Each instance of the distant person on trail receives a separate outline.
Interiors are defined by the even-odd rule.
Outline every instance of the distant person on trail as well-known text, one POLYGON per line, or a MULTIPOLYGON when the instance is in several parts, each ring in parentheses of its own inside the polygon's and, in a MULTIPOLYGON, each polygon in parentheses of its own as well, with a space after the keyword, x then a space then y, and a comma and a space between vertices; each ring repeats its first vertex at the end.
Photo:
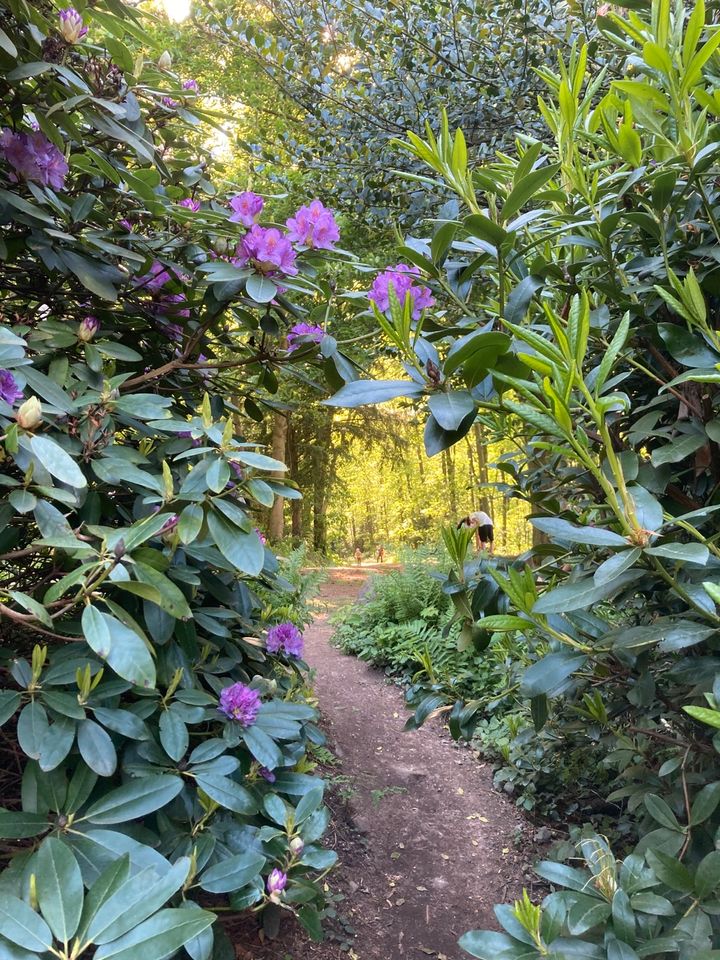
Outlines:
POLYGON ((493 554, 494 540, 494 527, 492 519, 486 512, 480 510, 472 513, 460 520, 457 526, 457 530, 464 526, 475 530, 476 540, 478 548, 482 550, 487 549, 490 554, 493 554))
POLYGON ((376 562, 383 563, 385 558, 385 551, 383 545, 379 545, 378 550, 377 548, 376 562))
POLYGON ((354 554, 355 559, 357 564, 361 566, 362 560, 362 553, 359 547, 356 547, 354 554))

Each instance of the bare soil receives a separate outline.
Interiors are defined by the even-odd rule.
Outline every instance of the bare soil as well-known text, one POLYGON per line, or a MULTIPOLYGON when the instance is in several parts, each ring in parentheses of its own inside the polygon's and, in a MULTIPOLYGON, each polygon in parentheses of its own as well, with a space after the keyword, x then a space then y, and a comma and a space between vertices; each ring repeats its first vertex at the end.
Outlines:
POLYGON ((408 715, 401 690, 376 669, 332 647, 330 615, 341 606, 354 601, 364 589, 370 572, 389 570, 388 566, 333 569, 319 596, 319 614, 305 635, 307 661, 315 672, 314 681, 330 749, 338 760, 324 771, 331 784, 329 801, 335 815, 329 843, 339 853, 340 865, 329 877, 337 915, 327 923, 329 937, 321 944, 312 943, 290 922, 277 940, 263 942, 256 929, 235 932, 239 960, 332 960, 346 956, 354 960, 462 960, 468 958, 457 945, 457 938, 466 930, 497 926, 492 906, 520 894, 527 853, 527 825, 513 805, 492 789, 492 771, 467 747, 455 745, 439 721, 428 723, 420 731, 405 732, 403 728, 408 715))

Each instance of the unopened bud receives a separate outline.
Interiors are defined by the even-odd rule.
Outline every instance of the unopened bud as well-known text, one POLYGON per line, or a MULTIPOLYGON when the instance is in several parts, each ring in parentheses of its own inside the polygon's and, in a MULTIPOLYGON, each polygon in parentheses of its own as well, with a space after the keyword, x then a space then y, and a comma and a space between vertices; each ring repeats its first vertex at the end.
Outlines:
POLYGON ((65 41, 69 44, 75 44, 87 34, 88 29, 84 24, 83 18, 74 8, 70 7, 60 11, 59 16, 59 30, 65 41))
POLYGON ((16 414, 16 420, 19 426, 26 430, 31 430, 38 426, 42 420, 42 409, 38 397, 32 396, 25 401, 19 408, 16 414))
POLYGON ((305 845, 303 840, 299 837, 294 837, 290 842, 289 846, 290 850, 294 856, 299 857, 301 856, 304 850, 305 845))
POLYGON ((159 58, 157 62, 157 66, 162 70, 169 70, 172 65, 172 57, 169 51, 165 50, 159 58))
POLYGON ((79 325, 77 335, 79 340, 86 343, 91 341, 99 329, 100 323, 96 317, 92 316, 86 316, 79 325))

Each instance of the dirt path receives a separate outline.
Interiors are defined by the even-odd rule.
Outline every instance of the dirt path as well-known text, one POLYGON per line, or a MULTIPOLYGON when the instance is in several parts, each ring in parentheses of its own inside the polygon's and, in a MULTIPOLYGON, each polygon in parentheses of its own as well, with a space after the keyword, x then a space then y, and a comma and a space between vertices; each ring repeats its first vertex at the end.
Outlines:
POLYGON ((360 960, 416 960, 443 955, 451 960, 465 956, 456 945, 458 936, 470 928, 494 926, 493 905, 517 892, 513 879, 517 874, 515 844, 521 824, 514 808, 491 789, 491 774, 467 749, 457 748, 447 736, 440 737, 437 725, 429 725, 416 732, 403 732, 408 715, 400 688, 387 683, 381 673, 356 658, 344 654, 329 644, 333 629, 327 619, 337 607, 355 599, 367 580, 369 569, 334 569, 319 598, 327 607, 306 634, 307 661, 315 672, 315 686, 331 747, 342 761, 342 775, 349 777, 351 821, 366 843, 350 853, 361 862, 348 862, 341 849, 343 880, 350 884, 347 907, 357 934, 353 949, 360 960))
POLYGON ((420 731, 403 732, 408 714, 401 691, 374 668, 332 646, 331 614, 361 594, 371 573, 385 568, 334 568, 317 601, 321 612, 305 634, 307 663, 311 666, 329 748, 341 762, 324 772, 331 784, 329 800, 334 814, 330 844, 339 852, 340 864, 329 880, 337 900, 337 919, 328 924, 329 940, 315 945, 288 928, 280 940, 238 955, 244 960, 411 960, 468 960, 457 944, 458 936, 470 929, 497 927, 492 905, 517 895, 521 890, 523 822, 514 807, 491 788, 491 772, 469 749, 455 745, 439 723, 426 724, 420 731))

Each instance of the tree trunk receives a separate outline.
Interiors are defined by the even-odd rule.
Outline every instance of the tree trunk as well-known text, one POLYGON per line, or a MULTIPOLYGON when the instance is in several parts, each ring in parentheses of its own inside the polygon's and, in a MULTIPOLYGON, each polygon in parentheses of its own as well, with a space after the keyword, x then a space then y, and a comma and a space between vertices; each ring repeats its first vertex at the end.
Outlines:
MULTIPOLYGON (((287 418, 284 414, 278 412, 274 413, 271 453, 272 458, 285 463, 286 458, 288 423, 287 418)), ((268 533, 270 540, 276 542, 282 540, 284 533, 284 498, 276 497, 270 510, 268 533)), ((285 473, 281 471, 276 471, 272 475, 279 479, 284 479, 285 473)))
POLYGON ((450 511, 451 519, 455 520, 458 512, 456 478, 455 461, 452 449, 446 450, 447 456, 447 475, 450 511))
MULTIPOLYGON (((287 464, 289 468, 290 477, 298 484, 298 457, 296 437, 291 415, 287 415, 288 428, 287 437, 287 464)), ((298 546, 302 542, 303 530, 302 499, 292 499, 291 504, 291 534, 294 546, 298 546)))
POLYGON ((479 424, 474 424, 474 431, 478 461, 478 478, 480 486, 479 493, 479 498, 480 509, 490 514, 490 505, 487 488, 485 485, 489 482, 487 450, 482 426, 479 424))

